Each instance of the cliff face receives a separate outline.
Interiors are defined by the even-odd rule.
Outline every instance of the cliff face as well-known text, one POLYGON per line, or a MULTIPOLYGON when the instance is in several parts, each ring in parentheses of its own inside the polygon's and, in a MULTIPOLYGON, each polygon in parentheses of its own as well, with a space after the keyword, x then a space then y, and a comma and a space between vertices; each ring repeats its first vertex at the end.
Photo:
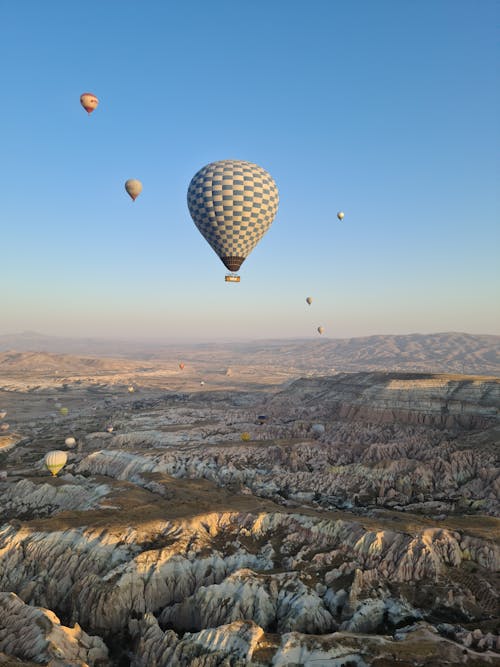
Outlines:
POLYGON ((368 421, 376 423, 400 422, 410 424, 421 424, 442 428, 482 428, 499 423, 500 381, 496 379, 466 379, 450 376, 444 376, 392 373, 358 373, 354 374, 341 374, 326 378, 304 378, 295 382, 271 402, 270 407, 278 410, 285 405, 306 408, 317 407, 316 416, 328 419, 343 419, 353 421, 368 421))

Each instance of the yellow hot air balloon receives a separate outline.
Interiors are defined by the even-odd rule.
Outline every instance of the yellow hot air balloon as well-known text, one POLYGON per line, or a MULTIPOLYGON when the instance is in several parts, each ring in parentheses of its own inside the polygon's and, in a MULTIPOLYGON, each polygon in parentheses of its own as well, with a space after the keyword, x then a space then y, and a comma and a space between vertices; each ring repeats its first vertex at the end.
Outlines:
POLYGON ((83 108, 90 114, 96 109, 99 103, 98 98, 94 94, 90 93, 83 93, 80 98, 80 101, 83 108))
POLYGON ((308 296, 306 299, 307 304, 310 305, 311 305, 313 300, 312 297, 308 296))
POLYGON ((69 411, 67 407, 61 407, 59 411, 61 415, 65 416, 67 415, 69 411))
POLYGON ((69 448, 74 448, 76 445, 76 439, 73 437, 67 437, 65 440, 65 445, 69 448))
MULTIPOLYGON (((277 187, 272 177, 262 167, 249 162, 238 160, 222 160, 207 165, 198 171, 190 182, 187 195, 188 208, 196 226, 229 271, 237 272, 243 262, 272 224, 278 208, 279 196, 277 187)), ((228 282, 239 282, 239 277, 230 275, 226 277, 228 282)))
POLYGON ((47 453, 44 460, 46 466, 53 476, 57 476, 58 472, 63 468, 67 461, 67 456, 66 452, 59 450, 54 450, 47 453))
POLYGON ((251 437, 249 433, 248 432, 244 432, 240 435, 240 439, 245 442, 246 442, 250 441, 251 437))
POLYGON ((337 217, 341 222, 344 218, 344 212, 340 211, 337 213, 337 217))
POLYGON ((323 334, 324 332, 324 328, 323 326, 319 326, 317 329, 317 330, 319 334, 323 334))
POLYGON ((129 386, 128 388, 128 392, 130 393, 134 393, 135 390, 133 386, 129 386))
POLYGON ((139 196, 143 188, 142 184, 139 180, 135 179, 128 179, 125 183, 125 188, 127 192, 133 201, 139 196))

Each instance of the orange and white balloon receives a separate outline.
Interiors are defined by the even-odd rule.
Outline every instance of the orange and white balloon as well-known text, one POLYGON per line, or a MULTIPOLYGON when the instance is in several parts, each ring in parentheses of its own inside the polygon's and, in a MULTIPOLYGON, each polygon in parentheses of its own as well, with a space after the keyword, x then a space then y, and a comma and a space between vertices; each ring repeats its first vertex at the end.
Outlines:
POLYGON ((83 93, 80 98, 80 102, 83 108, 90 114, 96 109, 99 103, 98 98, 94 94, 90 93, 83 93))

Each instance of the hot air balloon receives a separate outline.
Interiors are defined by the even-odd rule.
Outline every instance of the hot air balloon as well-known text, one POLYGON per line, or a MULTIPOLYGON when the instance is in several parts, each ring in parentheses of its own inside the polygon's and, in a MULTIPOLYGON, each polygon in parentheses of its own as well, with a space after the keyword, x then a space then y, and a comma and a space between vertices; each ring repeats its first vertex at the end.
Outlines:
POLYGON ((106 430, 108 433, 112 433, 114 429, 114 427, 112 426, 108 426, 107 425, 106 430))
POLYGON ((8 423, 2 423, 4 424, 0 424, 0 432, 5 432, 9 430, 10 426, 8 423))
POLYGON ((139 180, 135 179, 128 179, 125 183, 125 188, 127 192, 133 201, 139 196, 143 188, 142 184, 139 180))
POLYGON ((182 371, 184 369, 185 365, 184 363, 179 363, 179 367, 182 371))
MULTIPOLYGON (((208 164, 197 172, 190 183, 187 195, 188 208, 195 225, 229 271, 237 272, 243 262, 260 240, 272 223, 277 211, 279 200, 278 189, 272 177, 262 167, 249 162, 237 160, 224 160, 208 164)), ((225 277, 227 282, 239 282, 239 276, 231 275, 225 277)))
POLYGON ((0 411, 0 420, 5 418, 7 416, 7 412, 5 411, 0 411))
POLYGON ((317 329, 317 330, 319 334, 323 334, 324 332, 324 328, 323 326, 319 326, 317 329))
POLYGON ((83 93, 80 98, 81 104, 86 111, 90 114, 96 109, 99 103, 98 98, 94 94, 90 93, 83 93))
POLYGON ((248 432, 244 432, 240 435, 240 439, 245 442, 246 442, 250 441, 251 437, 249 433, 248 432))
POLYGON ((128 392, 130 393, 134 393, 135 390, 133 386, 129 386, 128 388, 128 392))
POLYGON ((308 296, 306 299, 306 303, 309 305, 311 305, 313 300, 312 297, 308 296))
POLYGON ((341 222, 344 218, 344 212, 340 211, 337 213, 337 217, 341 222))
POLYGON ((58 472, 63 468, 67 461, 67 456, 66 452, 59 450, 54 450, 47 453, 44 460, 46 468, 51 472, 53 476, 57 476, 58 472))
POLYGON ((69 411, 67 407, 61 407, 59 411, 61 415, 65 416, 67 415, 69 411))
POLYGON ((65 440, 65 445, 69 448, 74 448, 76 445, 76 439, 73 437, 67 437, 65 440))
POLYGON ((311 430, 313 434, 317 437, 319 437, 325 433, 325 428, 323 424, 316 423, 312 425, 311 430))
POLYGON ((200 386, 204 386, 205 384, 205 382, 204 381, 200 381, 200 386))

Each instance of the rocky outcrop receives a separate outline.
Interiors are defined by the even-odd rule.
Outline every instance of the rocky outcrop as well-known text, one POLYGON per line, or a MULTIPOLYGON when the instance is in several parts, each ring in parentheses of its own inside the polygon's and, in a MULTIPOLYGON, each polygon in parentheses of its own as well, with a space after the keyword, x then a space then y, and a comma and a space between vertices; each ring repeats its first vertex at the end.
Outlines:
POLYGON ((78 624, 71 628, 63 626, 56 615, 51 610, 26 605, 15 593, 0 593, 0 650, 11 656, 43 663, 51 661, 58 665, 64 660, 64 664, 73 667, 99 666, 109 665, 107 647, 100 637, 90 636, 84 632, 78 624))
POLYGON ((329 377, 303 378, 293 383, 270 402, 270 408, 294 406, 293 411, 305 411, 312 406, 319 407, 314 419, 322 418, 379 423, 396 422, 425 425, 442 428, 482 428, 498 423, 500 416, 500 379, 465 378, 445 376, 392 373, 344 373, 329 377))

